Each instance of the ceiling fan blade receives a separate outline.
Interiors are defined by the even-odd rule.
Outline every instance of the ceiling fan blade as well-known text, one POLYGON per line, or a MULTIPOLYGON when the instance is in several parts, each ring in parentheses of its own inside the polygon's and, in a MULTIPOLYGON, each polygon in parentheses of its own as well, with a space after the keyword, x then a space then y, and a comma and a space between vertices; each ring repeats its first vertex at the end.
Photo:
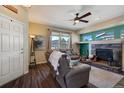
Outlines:
POLYGON ((81 22, 88 23, 90 21, 84 20, 78 20, 81 22))
POLYGON ((89 12, 85 14, 78 18, 79 19, 81 19, 90 15, 91 15, 91 12, 89 12))

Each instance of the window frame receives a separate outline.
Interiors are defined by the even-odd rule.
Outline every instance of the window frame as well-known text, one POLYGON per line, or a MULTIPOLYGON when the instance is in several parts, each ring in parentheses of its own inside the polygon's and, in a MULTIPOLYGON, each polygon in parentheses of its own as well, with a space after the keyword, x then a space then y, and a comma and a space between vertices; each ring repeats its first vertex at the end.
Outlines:
MULTIPOLYGON (((58 31, 51 31, 50 38, 50 49, 52 49, 52 36, 59 36, 59 48, 57 48, 58 49, 64 49, 66 48, 62 48, 61 45, 61 40, 62 36, 65 36, 62 34, 68 34, 70 38, 69 39, 69 44, 68 48, 65 49, 70 49, 72 46, 71 47, 72 43, 72 36, 70 32, 66 32, 58 31), (55 32, 55 33, 59 33, 59 35, 53 35, 51 34, 55 32)), ((55 49, 56 50, 56 47, 55 49)))
POLYGON ((124 39, 124 30, 121 30, 120 33, 120 39, 124 39))
MULTIPOLYGON (((62 46, 62 38, 65 37, 69 37, 69 39, 68 44, 69 44, 66 49, 70 49, 71 43, 70 44, 71 40, 71 35, 69 33, 68 36, 62 34, 68 34, 66 33, 61 33, 60 36, 60 46, 62 46)), ((60 47, 60 49, 65 49, 61 47, 60 47)))

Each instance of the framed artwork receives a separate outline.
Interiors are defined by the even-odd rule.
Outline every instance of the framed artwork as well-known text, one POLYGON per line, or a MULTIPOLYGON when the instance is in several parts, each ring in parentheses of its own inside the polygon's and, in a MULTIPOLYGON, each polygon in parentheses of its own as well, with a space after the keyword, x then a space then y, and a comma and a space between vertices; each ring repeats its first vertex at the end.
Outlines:
POLYGON ((45 50, 46 49, 45 44, 45 38, 44 37, 40 35, 36 35, 34 39, 34 47, 35 51, 45 50))

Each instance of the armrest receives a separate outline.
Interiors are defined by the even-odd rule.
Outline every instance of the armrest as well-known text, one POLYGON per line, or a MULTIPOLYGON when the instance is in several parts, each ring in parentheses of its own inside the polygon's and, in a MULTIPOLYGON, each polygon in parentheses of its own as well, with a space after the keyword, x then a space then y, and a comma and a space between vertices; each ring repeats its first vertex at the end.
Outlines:
POLYGON ((76 75, 76 74, 80 74, 84 72, 90 71, 91 70, 91 66, 90 66, 86 64, 83 64, 75 66, 71 69, 70 70, 66 75, 66 78, 69 78, 76 75))
POLYGON ((73 67, 75 68, 70 69, 70 71, 66 74, 65 79, 67 88, 68 87, 80 87, 87 84, 89 80, 89 73, 91 69, 91 67, 90 66, 85 64, 82 64, 78 66, 73 67))

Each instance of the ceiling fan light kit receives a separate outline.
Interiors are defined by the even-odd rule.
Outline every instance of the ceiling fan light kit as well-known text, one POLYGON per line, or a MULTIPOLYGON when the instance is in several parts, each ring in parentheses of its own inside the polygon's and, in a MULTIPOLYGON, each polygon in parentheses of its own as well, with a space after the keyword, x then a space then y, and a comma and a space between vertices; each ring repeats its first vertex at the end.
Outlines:
POLYGON ((75 23, 79 23, 80 21, 79 20, 75 20, 75 23))
POLYGON ((86 20, 82 20, 82 19, 91 15, 91 12, 89 12, 79 17, 79 13, 74 14, 77 16, 71 21, 74 21, 74 24, 72 25, 76 25, 76 23, 83 22, 83 23, 87 23, 90 22, 86 20))

